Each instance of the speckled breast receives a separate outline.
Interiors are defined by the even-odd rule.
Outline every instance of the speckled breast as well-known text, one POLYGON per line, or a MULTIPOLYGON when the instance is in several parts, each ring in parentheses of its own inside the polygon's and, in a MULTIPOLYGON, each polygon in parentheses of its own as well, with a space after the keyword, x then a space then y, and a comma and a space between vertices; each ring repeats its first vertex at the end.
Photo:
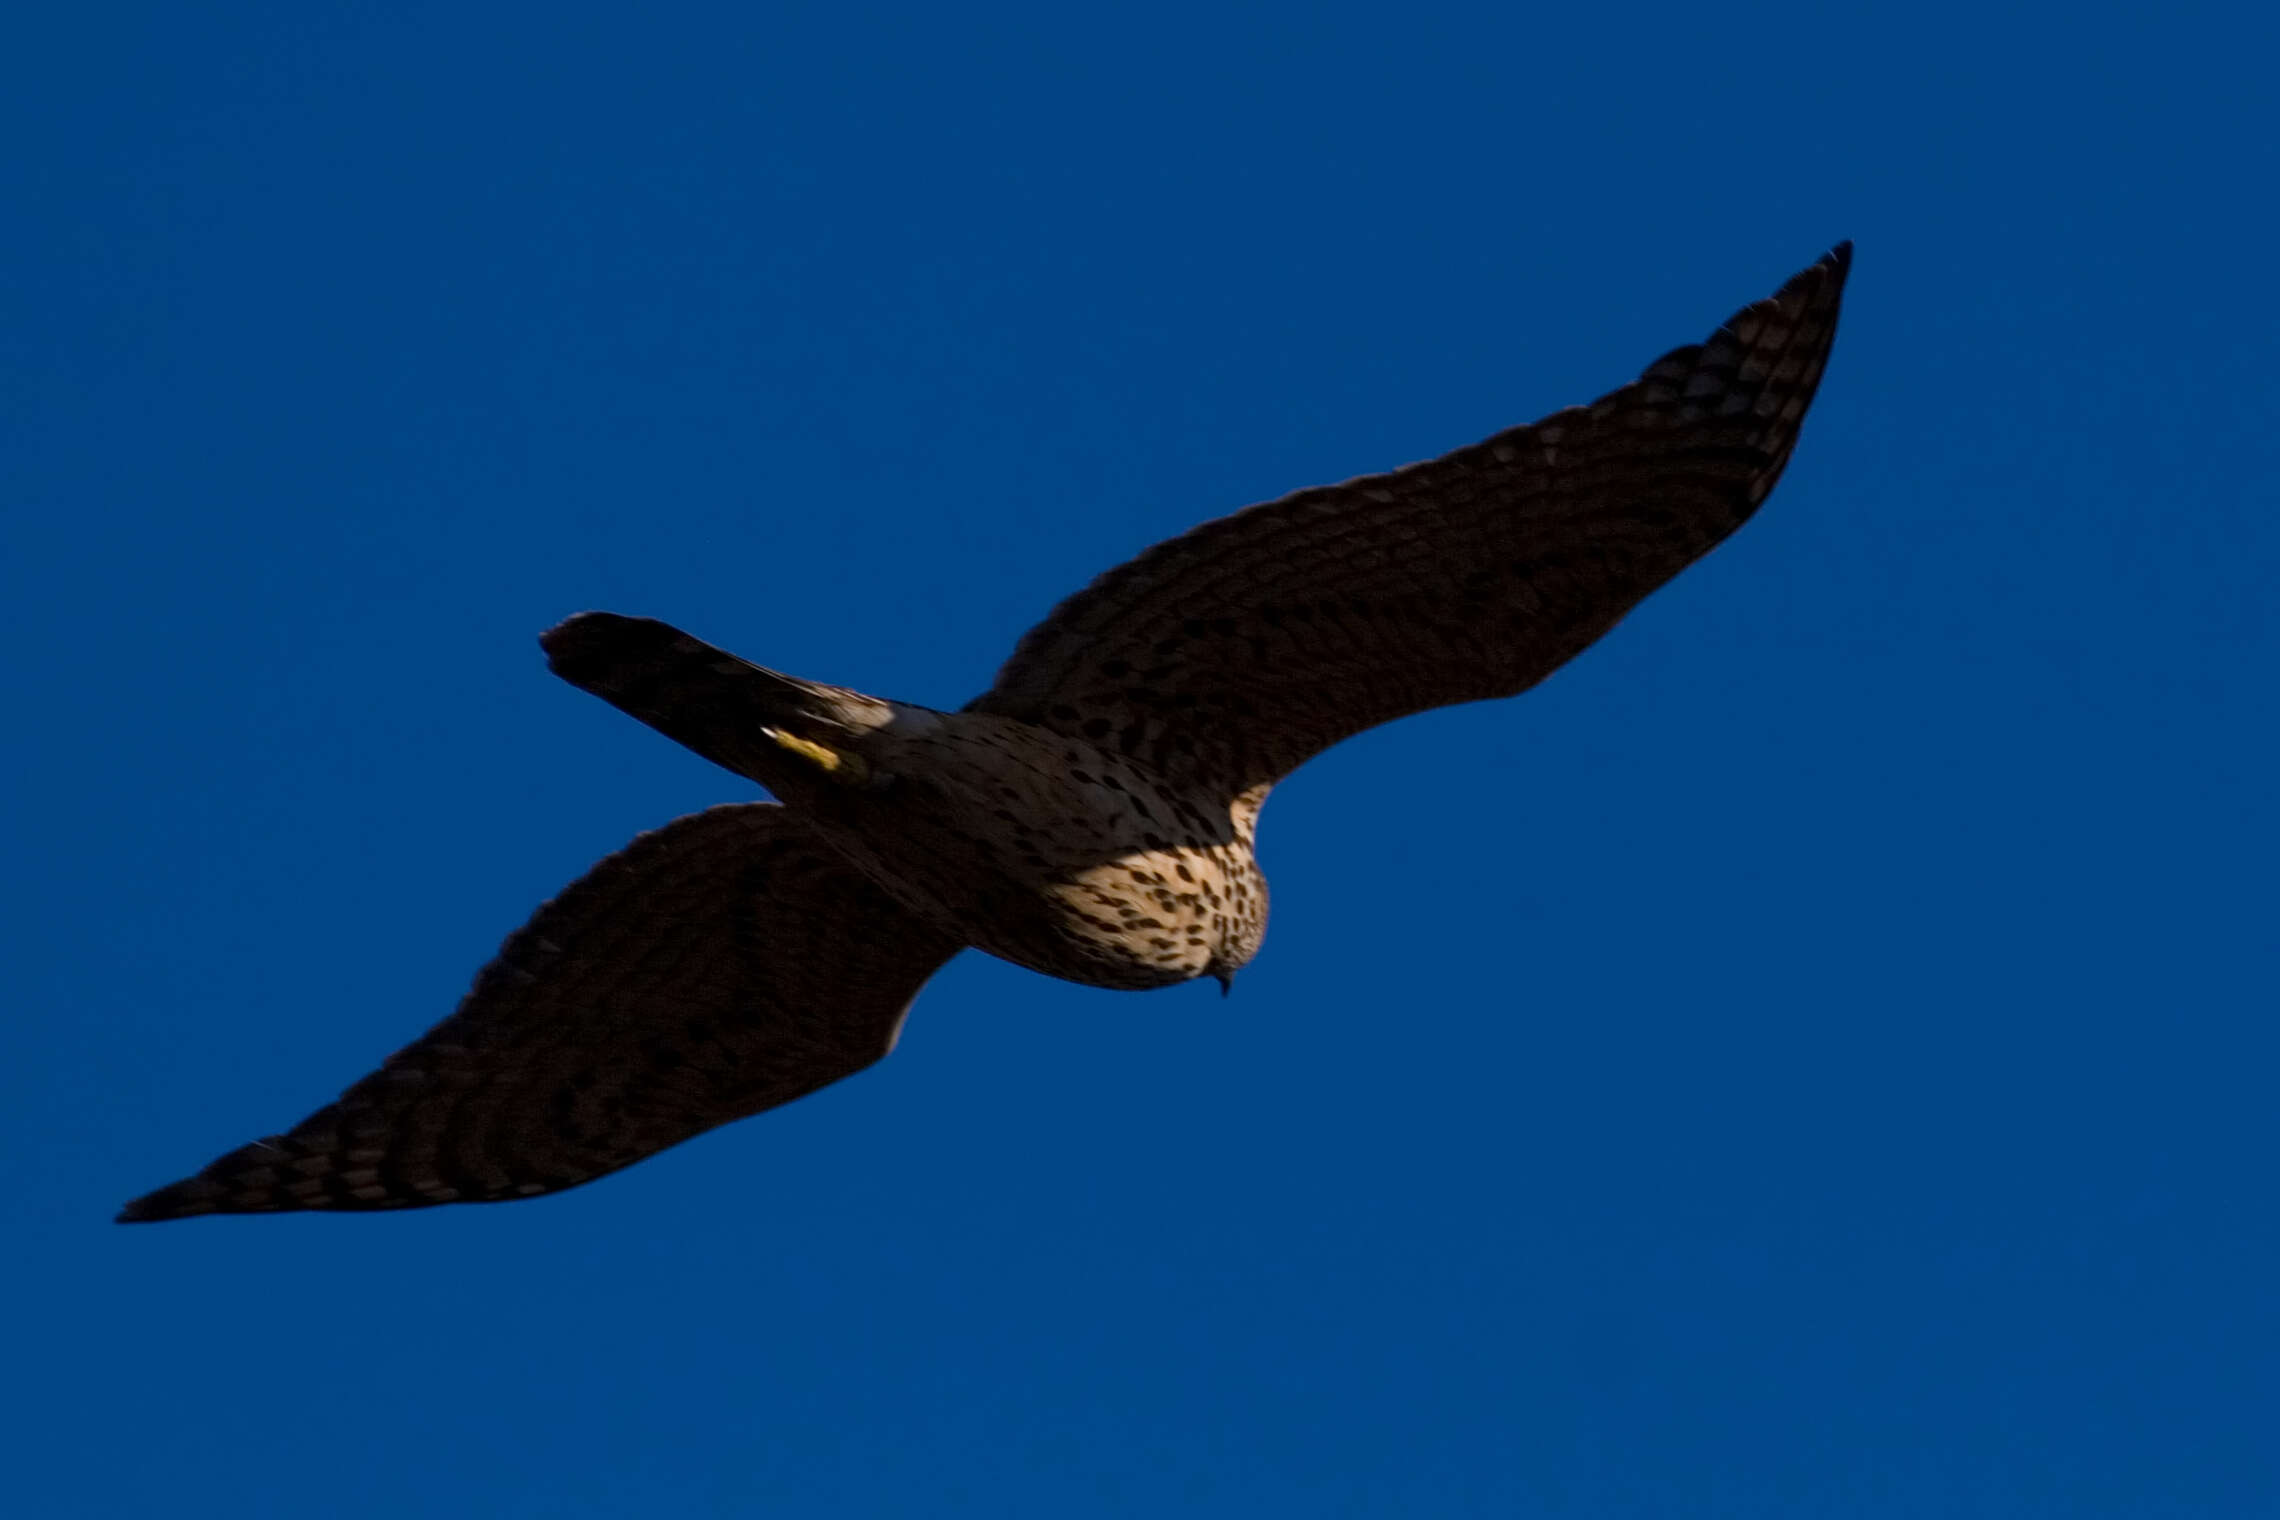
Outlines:
POLYGON ((961 712, 908 734, 888 735, 867 755, 887 779, 876 788, 827 797, 810 816, 829 839, 895 897, 990 953, 1050 975, 1101 987, 1142 990, 1232 972, 1249 960, 1263 937, 1268 895, 1252 854, 1251 827, 1226 804, 1180 791, 1121 756, 1005 718, 961 712))

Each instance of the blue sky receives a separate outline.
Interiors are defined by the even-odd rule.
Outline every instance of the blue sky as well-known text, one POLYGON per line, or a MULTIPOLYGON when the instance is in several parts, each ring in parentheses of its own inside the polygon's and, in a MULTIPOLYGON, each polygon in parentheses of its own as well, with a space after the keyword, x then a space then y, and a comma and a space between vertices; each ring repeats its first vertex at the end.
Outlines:
POLYGON ((1669 6, 1614 7, 83 6, 18 21, 0 82, 0 465, 7 662, 4 1104, 14 1491, 39 1515, 2242 1516, 2280 1508, 2280 1214, 2272 1173, 2276 472, 2274 20, 2245 6, 1669 6), (1612 387, 1847 236, 1860 249, 1836 357, 1792 470, 1759 519, 1536 693, 1369 733, 1290 779, 1264 818, 1274 928, 1237 991, 1091 992, 965 955, 927 991, 893 1060, 837 1088, 566 1196, 511 1206, 114 1228, 119 1202, 304 1114, 438 1017, 530 908, 636 832, 746 788, 545 673, 532 636, 581 607, 661 616, 777 668, 942 707, 963 702, 1056 599, 1144 545, 1250 501, 1431 455, 1612 387))

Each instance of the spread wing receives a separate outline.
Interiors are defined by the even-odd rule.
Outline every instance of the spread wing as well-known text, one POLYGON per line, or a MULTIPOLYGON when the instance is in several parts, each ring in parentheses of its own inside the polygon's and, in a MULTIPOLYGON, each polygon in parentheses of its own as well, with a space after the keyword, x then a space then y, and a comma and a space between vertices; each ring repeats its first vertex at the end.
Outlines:
POLYGON ((719 1125, 789 1102, 873 1063, 889 1051, 915 994, 960 945, 899 907, 770 803, 716 807, 641 836, 563 892, 506 942, 453 1015, 291 1131, 232 1151, 199 1173, 129 1204, 119 1218, 130 1223, 220 1212, 394 1208, 531 1196, 582 1184, 719 1125))
POLYGON ((1851 250, 1844 244, 1698 344, 1675 350, 1605 398, 1397 472, 1299 492, 1202 525, 1103 575, 1026 635, 991 689, 969 706, 1122 748, 1169 773, 1214 781, 1232 796, 1273 780, 1355 732, 1430 707, 1521 693, 1592 643, 1646 596, 1733 532, 1770 492, 1789 458, 1833 340, 1851 250))

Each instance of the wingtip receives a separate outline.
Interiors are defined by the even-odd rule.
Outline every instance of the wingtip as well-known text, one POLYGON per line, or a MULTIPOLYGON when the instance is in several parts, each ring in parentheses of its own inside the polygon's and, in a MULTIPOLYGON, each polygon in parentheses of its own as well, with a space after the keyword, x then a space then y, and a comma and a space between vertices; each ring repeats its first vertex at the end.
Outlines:
POLYGON ((1839 290, 1845 287, 1845 277, 1851 273, 1851 238, 1843 237, 1832 248, 1799 272, 1790 285, 1798 285, 1803 280, 1831 280, 1839 290))
POLYGON ((1806 288, 1827 283, 1841 290, 1849 273, 1853 254, 1853 243, 1849 238, 1834 243, 1818 260, 1791 277, 1776 296, 1776 300, 1806 288))
POLYGON ((195 1185, 199 1179, 189 1179, 156 1190, 129 1201, 116 1214, 114 1222, 120 1224, 137 1224, 159 1222, 217 1212, 217 1208, 211 1200, 200 1196, 195 1185))
POLYGON ((1834 316, 1843 298, 1851 264, 1853 245, 1849 239, 1836 242, 1821 258, 1792 275, 1774 293, 1744 309, 1728 321, 1727 327, 1751 314, 1781 311, 1795 317, 1814 312, 1825 315, 1833 332, 1834 316))

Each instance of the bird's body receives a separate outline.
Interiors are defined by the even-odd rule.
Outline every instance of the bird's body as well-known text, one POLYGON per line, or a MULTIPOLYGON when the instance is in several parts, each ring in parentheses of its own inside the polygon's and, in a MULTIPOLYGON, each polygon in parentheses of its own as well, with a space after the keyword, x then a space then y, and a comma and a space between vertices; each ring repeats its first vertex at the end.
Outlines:
POLYGON ((1252 853, 1257 799, 1225 796, 1200 777, 1174 778, 1112 747, 983 711, 943 712, 809 683, 749 664, 659 622, 587 613, 545 635, 555 671, 748 776, 784 799, 797 823, 910 911, 973 946, 1047 975, 1122 991, 1159 988, 1207 974, 1229 976, 1254 954, 1265 929, 1265 888, 1252 853), (691 713, 703 714, 702 734, 684 728, 691 713))
POLYGON ((1259 811, 1273 783, 1315 753, 1364 728, 1437 705, 1517 694, 1560 666, 1751 515, 1785 467, 1832 342, 1849 252, 1844 247, 1602 400, 1394 473, 1301 492, 1205 524, 1107 573, 1026 636, 989 691, 956 713, 885 700, 763 669, 658 622, 589 612, 541 639, 556 673, 774 793, 781 803, 719 806, 643 836, 567 890, 510 939, 454 1015, 292 1131, 231 1152, 197 1175, 129 1204, 124 1220, 312 1208, 376 1209, 528 1196, 585 1182, 716 1125, 787 1102, 883 1057, 924 981, 964 945, 1069 981, 1132 991, 1233 974, 1260 948, 1268 896, 1252 850, 1259 811))
POLYGON ((1265 929, 1265 885, 1253 855, 1255 811, 1152 773, 1142 761, 989 713, 948 713, 909 739, 862 749, 875 781, 822 800, 802 815, 833 848, 909 908, 936 918, 975 947, 1042 973, 1089 985, 1126 990, 1160 988, 1205 975, 1229 977, 1255 954, 1265 929))

